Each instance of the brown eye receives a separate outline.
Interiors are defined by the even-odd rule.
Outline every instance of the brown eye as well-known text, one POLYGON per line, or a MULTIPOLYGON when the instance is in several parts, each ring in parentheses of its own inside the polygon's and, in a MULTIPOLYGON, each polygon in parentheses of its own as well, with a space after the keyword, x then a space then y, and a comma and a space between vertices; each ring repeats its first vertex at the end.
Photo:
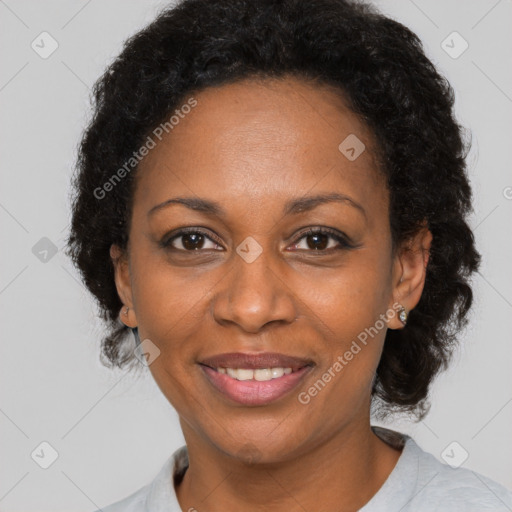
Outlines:
POLYGON ((346 238, 339 233, 325 229, 311 229, 301 235, 300 239, 305 241, 304 247, 299 247, 302 242, 293 244, 295 249, 310 251, 327 252, 351 248, 352 246, 347 240, 346 238))
POLYGON ((213 241, 212 238, 202 231, 195 229, 183 230, 168 238, 161 243, 162 247, 173 249, 179 251, 192 252, 198 250, 218 250, 219 244, 213 241), (213 246, 208 247, 208 243, 213 246))
POLYGON ((309 235, 305 237, 307 244, 310 249, 320 250, 324 250, 328 247, 329 241, 330 236, 326 235, 322 233, 317 233, 309 235))
POLYGON ((184 249, 190 250, 201 249, 205 242, 205 238, 203 234, 197 233, 189 233, 181 236, 182 241, 181 244, 184 249))

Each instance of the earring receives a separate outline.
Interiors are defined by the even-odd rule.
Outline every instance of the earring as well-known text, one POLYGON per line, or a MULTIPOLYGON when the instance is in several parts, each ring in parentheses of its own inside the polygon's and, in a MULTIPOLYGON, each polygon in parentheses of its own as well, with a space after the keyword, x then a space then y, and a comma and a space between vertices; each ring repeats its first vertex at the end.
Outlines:
POLYGON ((403 324, 405 326, 407 322, 408 315, 403 305, 399 311, 399 319, 403 324))
POLYGON ((129 310, 129 308, 127 305, 124 311, 124 315, 127 315, 129 310))

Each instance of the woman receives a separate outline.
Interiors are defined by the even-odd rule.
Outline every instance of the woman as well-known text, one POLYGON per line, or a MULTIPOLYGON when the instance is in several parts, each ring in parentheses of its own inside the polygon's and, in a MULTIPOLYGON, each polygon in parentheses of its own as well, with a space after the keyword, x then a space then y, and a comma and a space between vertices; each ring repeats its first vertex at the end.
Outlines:
POLYGON ((80 150, 69 252, 109 325, 102 352, 113 366, 124 367, 144 363, 178 414, 187 445, 174 452, 153 482, 105 511, 261 511, 506 510, 512 507, 512 494, 502 486, 467 469, 448 467, 421 449, 410 436, 370 425, 370 411, 383 415, 405 411, 421 419, 426 412, 429 386, 436 374, 446 366, 473 300, 469 280, 481 260, 465 218, 471 210, 471 192, 464 165, 468 148, 453 114, 453 90, 424 54, 417 36, 367 5, 344 0, 187 0, 162 12, 154 22, 132 38, 95 87, 95 115, 84 136, 80 150))

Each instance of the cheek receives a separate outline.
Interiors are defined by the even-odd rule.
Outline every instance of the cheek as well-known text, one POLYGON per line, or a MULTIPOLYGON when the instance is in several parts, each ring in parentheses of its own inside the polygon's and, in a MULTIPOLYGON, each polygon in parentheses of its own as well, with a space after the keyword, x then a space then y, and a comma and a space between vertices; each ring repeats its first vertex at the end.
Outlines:
POLYGON ((325 324, 326 329, 333 336, 346 341, 348 337, 355 337, 362 330, 374 324, 387 309, 391 292, 390 279, 390 262, 384 260, 370 248, 365 248, 352 253, 341 267, 305 272, 295 275, 294 281, 288 281, 290 286, 294 289, 313 314, 312 318, 317 318, 325 324))
POLYGON ((149 339, 160 349, 160 354, 149 367, 155 381, 163 393, 184 418, 188 418, 197 400, 188 400, 194 385, 194 362, 202 330, 201 325, 207 313, 203 308, 210 289, 206 272, 201 279, 189 269, 173 268, 165 259, 150 252, 141 252, 132 258, 134 279, 133 284, 137 315, 141 340, 149 339))
POLYGON ((312 406, 308 411, 312 414, 324 415, 322 411, 330 409, 331 413, 323 428, 328 429, 339 424, 356 411, 364 410, 370 397, 374 375, 381 356, 387 324, 381 317, 387 310, 386 294, 388 280, 386 275, 381 272, 377 264, 372 266, 366 258, 361 257, 358 264, 332 275, 329 280, 320 282, 315 289, 309 288, 310 292, 301 297, 310 310, 309 321, 315 324, 315 330, 324 334, 325 343, 319 347, 318 356, 322 363, 315 380, 302 390, 304 400, 312 406))
POLYGON ((156 252, 144 249, 132 252, 132 286, 141 337, 149 338, 158 346, 165 358, 171 354, 175 360, 180 353, 188 338, 198 331, 198 326, 204 318, 204 312, 199 312, 211 287, 207 272, 201 278, 189 268, 172 267, 166 259, 156 252))
POLYGON ((312 276, 301 276, 304 291, 300 298, 308 307, 310 321, 316 324, 316 330, 324 333, 325 345, 320 347, 322 364, 319 388, 324 382, 329 389, 326 393, 318 393, 319 399, 317 403, 319 410, 331 403, 339 403, 350 408, 357 408, 361 401, 367 399, 371 390, 372 380, 381 355, 387 324, 381 317, 387 311, 391 289, 389 271, 390 261, 383 261, 379 256, 382 252, 375 247, 362 250, 350 258, 344 267, 325 273, 323 279, 316 279, 312 276))

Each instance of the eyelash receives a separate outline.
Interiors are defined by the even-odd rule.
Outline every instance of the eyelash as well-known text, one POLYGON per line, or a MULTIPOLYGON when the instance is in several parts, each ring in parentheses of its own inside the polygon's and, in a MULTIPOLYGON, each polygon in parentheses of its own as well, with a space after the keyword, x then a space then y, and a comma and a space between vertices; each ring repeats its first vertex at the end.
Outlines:
MULTIPOLYGON (((347 238, 336 231, 328 228, 311 228, 300 234, 298 240, 291 245, 297 245, 304 238, 318 234, 325 235, 335 240, 340 245, 337 247, 332 247, 328 249, 317 250, 313 249, 305 250, 308 252, 323 254, 329 254, 336 251, 352 249, 355 246, 349 242, 347 238)), ((217 251, 217 249, 207 249, 189 250, 172 247, 172 242, 182 236, 189 234, 200 234, 217 244, 221 245, 219 241, 206 232, 193 226, 192 228, 185 228, 176 233, 170 238, 165 237, 160 243, 161 248, 182 252, 193 253, 209 250, 217 251)), ((301 252, 303 249, 299 249, 301 252)))

